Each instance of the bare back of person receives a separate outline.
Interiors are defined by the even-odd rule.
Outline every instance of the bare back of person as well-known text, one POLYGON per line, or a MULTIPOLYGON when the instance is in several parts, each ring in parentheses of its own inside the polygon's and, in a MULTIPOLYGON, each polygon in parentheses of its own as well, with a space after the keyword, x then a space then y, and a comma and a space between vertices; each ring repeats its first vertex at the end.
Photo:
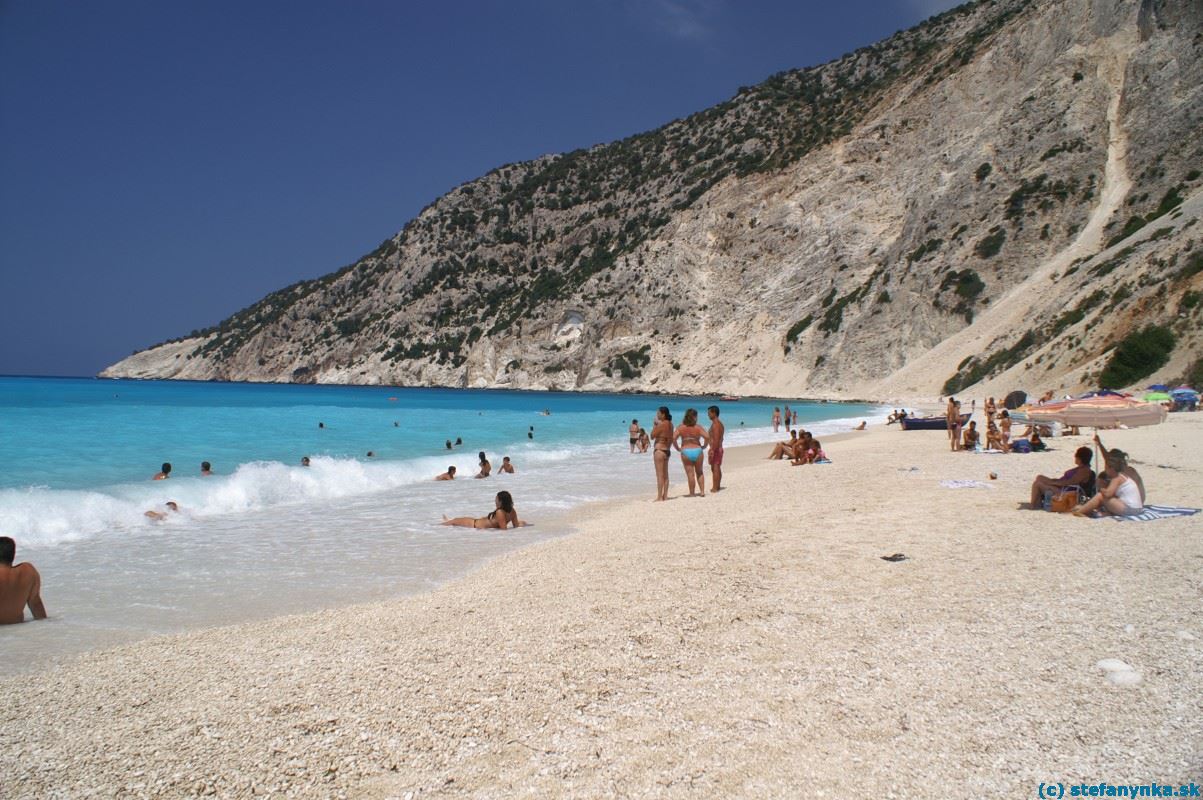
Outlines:
POLYGON ((24 609, 28 604, 34 619, 45 619, 47 615, 40 596, 41 579, 39 574, 32 564, 24 563, 13 566, 0 564, 0 624, 12 624, 24 622, 24 609))

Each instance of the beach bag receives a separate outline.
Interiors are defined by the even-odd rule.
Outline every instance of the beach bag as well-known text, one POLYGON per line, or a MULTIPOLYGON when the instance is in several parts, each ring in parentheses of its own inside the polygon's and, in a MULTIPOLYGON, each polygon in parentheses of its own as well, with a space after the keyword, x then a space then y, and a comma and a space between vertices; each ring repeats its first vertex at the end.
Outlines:
POLYGON ((1049 510, 1053 512, 1062 513, 1070 512, 1078 505, 1078 492, 1075 490, 1068 490, 1052 496, 1049 510))

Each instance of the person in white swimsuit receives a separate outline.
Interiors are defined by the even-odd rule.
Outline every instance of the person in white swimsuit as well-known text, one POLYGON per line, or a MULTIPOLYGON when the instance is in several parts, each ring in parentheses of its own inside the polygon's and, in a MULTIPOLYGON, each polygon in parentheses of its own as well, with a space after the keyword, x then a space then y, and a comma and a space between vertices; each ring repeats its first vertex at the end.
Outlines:
POLYGON ((1144 501, 1142 486, 1128 474, 1130 468, 1127 463, 1126 454, 1118 450, 1106 451, 1105 458, 1108 472, 1114 476, 1094 497, 1074 509, 1073 514, 1079 516, 1088 516, 1099 510, 1119 516, 1134 515, 1143 511, 1144 501))

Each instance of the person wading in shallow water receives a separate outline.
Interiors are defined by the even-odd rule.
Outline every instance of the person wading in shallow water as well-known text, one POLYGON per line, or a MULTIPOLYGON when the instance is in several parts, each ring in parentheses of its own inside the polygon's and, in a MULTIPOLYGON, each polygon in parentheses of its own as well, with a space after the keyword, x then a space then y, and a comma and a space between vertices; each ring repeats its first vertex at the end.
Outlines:
POLYGON ((24 622, 24 610, 27 604, 34 619, 39 620, 46 619, 48 615, 40 595, 41 581, 39 573, 33 565, 28 563, 13 565, 16 547, 14 539, 3 535, 0 539, 0 624, 12 624, 24 622))

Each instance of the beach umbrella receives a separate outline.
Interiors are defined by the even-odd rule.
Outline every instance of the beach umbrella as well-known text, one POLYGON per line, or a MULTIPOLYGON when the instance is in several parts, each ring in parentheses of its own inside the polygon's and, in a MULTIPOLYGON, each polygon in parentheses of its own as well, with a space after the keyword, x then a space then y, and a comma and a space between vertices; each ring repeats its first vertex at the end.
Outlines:
POLYGON ((1158 392, 1165 392, 1169 391, 1169 387, 1164 384, 1154 384, 1147 387, 1146 388, 1147 391, 1158 392))
POLYGON ((1191 387, 1184 385, 1172 389, 1170 393, 1182 391, 1189 392, 1197 394, 1196 390, 1191 387))
POLYGON ((1144 402, 1164 402, 1172 399, 1170 395, 1164 391, 1156 391, 1147 393, 1143 397, 1144 402))
POLYGON ((1094 391, 1088 392, 1077 396, 1075 399, 1085 399, 1105 397, 1131 397, 1129 394, 1108 389, 1101 389, 1094 391))
POLYGON ((1025 404, 1027 400, 1026 392, 1020 390, 1016 390, 1009 393, 1004 400, 1004 405, 1006 409, 1011 410, 1017 409, 1025 404))
POLYGON ((1044 414, 1032 414, 1033 418, 1055 421, 1068 426, 1104 428, 1120 426, 1134 427, 1159 424, 1165 421, 1167 413, 1165 407, 1158 403, 1148 403, 1113 394, 1109 395, 1078 398, 1068 402, 1058 409, 1053 409, 1044 414))

